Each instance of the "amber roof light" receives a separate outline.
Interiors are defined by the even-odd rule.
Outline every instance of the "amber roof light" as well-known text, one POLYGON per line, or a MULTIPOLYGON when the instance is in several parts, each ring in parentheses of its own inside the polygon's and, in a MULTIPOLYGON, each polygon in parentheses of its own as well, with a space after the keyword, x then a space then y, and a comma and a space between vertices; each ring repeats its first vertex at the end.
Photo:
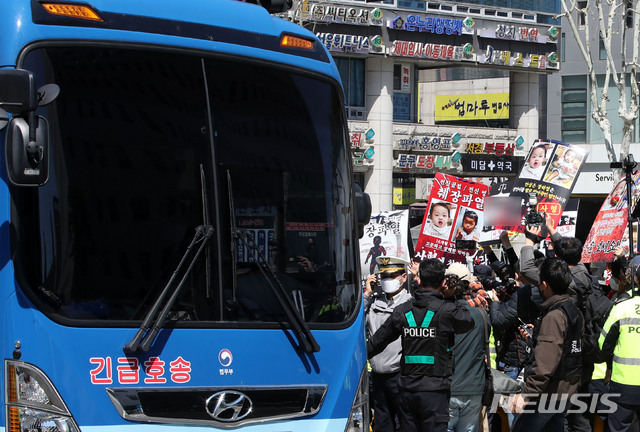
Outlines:
POLYGON ((55 15, 103 22, 104 21, 93 9, 88 6, 68 3, 54 3, 48 2, 46 3, 42 3, 42 5, 48 13, 55 15))
POLYGON ((284 35, 281 39, 280 46, 285 47, 304 49, 309 50, 313 50, 313 41, 311 40, 291 35, 284 35))

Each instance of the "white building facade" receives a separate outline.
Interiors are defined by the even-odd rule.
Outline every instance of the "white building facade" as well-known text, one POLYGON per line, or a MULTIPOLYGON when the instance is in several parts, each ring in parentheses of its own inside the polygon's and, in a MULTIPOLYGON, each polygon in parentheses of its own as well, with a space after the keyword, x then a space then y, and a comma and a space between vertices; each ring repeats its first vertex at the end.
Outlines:
POLYGON ((343 78, 356 176, 371 197, 374 212, 402 208, 427 197, 431 180, 437 171, 490 183, 517 175, 529 146, 538 138, 555 138, 546 134, 546 78, 558 73, 560 66, 559 58, 560 30, 551 17, 558 11, 558 3, 506 0, 501 6, 465 3, 394 0, 372 3, 361 1, 309 1, 290 13, 290 18, 316 33, 332 53, 343 78))

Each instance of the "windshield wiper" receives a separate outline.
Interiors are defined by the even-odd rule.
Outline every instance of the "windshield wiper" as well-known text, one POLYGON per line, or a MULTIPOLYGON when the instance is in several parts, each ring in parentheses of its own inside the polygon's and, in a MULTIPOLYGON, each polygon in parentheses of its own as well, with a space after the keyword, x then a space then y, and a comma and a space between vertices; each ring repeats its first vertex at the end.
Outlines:
POLYGON ((212 225, 201 225, 196 228, 196 232, 180 262, 169 280, 145 317, 142 324, 137 332, 130 342, 123 347, 124 352, 128 353, 141 352, 147 352, 164 324, 170 312, 171 308, 177 299, 180 291, 191 271, 194 265, 214 231, 212 225), (178 285, 172 286, 195 244, 200 241, 200 245, 194 256, 189 260, 189 265, 178 285), (159 315, 158 312, 167 294, 171 294, 159 315))
POLYGON ((281 282, 275 273, 269 266, 264 256, 254 241, 253 237, 247 231, 239 230, 234 233, 242 242, 247 249, 251 251, 257 265, 281 306, 285 312, 293 331, 299 342, 299 347, 306 353, 311 353, 320 351, 320 347, 307 325, 296 308, 281 282), (248 237, 251 242, 246 242, 248 237), (260 261, 265 264, 260 266, 260 261))

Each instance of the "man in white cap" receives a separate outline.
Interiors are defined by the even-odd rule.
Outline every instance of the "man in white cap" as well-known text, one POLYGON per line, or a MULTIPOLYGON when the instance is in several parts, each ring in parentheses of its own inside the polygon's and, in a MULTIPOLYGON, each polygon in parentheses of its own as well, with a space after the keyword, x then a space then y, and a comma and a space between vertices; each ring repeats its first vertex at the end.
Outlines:
POLYGON ((485 384, 485 359, 487 350, 486 339, 490 332, 489 317, 479 302, 477 307, 469 307, 473 302, 464 297, 471 297, 470 283, 472 276, 467 266, 461 263, 451 263, 446 271, 446 276, 453 275, 458 279, 454 295, 458 304, 466 306, 474 322, 474 327, 469 332, 455 335, 455 341, 452 349, 454 357, 455 370, 452 376, 451 393, 449 404, 449 416, 448 432, 461 432, 478 431, 478 421, 482 408, 482 396, 485 384))
MULTIPOLYGON (((396 306, 412 299, 406 288, 407 274, 406 270, 409 263, 402 258, 381 256, 376 258, 378 269, 377 275, 370 275, 367 279, 364 293, 367 329, 370 336, 374 334, 379 327, 387 320, 396 306), (381 293, 376 294, 378 277, 380 282, 381 293)), ((378 432, 395 432, 400 430, 397 415, 397 407, 399 400, 398 380, 400 373, 401 342, 400 337, 391 343, 379 354, 370 359, 372 388, 371 395, 374 418, 373 431, 378 432)))

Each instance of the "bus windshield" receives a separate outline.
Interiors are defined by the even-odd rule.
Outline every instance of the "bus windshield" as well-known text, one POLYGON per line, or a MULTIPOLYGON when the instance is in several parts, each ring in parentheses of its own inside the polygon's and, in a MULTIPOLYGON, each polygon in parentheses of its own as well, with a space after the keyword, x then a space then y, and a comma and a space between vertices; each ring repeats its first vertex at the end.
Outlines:
POLYGON ((54 320, 66 325, 137 326, 176 272, 199 226, 212 226, 213 233, 190 271, 179 274, 176 282, 185 279, 168 316, 168 326, 276 326, 287 317, 274 292, 274 284, 282 288, 303 320, 313 326, 343 326, 353 320, 360 297, 355 269, 357 239, 354 231, 343 103, 339 84, 270 64, 243 59, 129 46, 49 45, 31 48, 21 58, 20 67, 34 72, 38 86, 53 82, 61 88, 58 100, 37 112, 47 120, 50 138, 50 170, 48 183, 38 188, 12 186, 12 244, 18 283, 35 305, 54 320))

